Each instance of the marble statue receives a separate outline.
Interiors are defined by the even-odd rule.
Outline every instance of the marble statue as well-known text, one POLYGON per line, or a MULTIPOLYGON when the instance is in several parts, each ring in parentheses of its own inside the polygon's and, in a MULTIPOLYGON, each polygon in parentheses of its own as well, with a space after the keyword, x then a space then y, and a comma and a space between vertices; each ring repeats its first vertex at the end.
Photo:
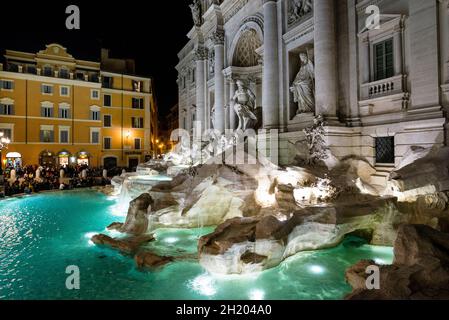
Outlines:
POLYGON ((293 94, 294 98, 294 102, 298 104, 297 114, 305 113, 314 112, 315 107, 315 103, 314 66, 312 62, 308 57, 307 53, 300 53, 301 67, 294 81, 290 90, 293 94))
POLYGON ((192 13, 192 15, 195 26, 201 26, 202 24, 202 15, 201 4, 199 0, 194 0, 192 4, 190 6, 192 13))
POLYGON ((233 98, 234 105, 234 109, 237 115, 239 120, 239 124, 237 130, 245 131, 252 128, 257 122, 257 118, 254 113, 255 97, 254 93, 248 88, 244 84, 242 80, 237 80, 237 89, 233 98))
POLYGON ((290 0, 289 13, 289 24, 293 24, 301 18, 309 13, 313 10, 313 5, 312 0, 290 0))
POLYGON ((215 104, 211 109, 210 115, 212 127, 213 128, 215 129, 215 104))

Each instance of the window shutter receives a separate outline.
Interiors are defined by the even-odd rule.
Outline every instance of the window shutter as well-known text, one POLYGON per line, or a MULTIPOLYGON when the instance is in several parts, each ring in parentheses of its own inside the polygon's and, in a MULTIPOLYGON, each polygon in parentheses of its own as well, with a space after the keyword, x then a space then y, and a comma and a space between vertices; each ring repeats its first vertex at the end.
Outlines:
POLYGON ((144 99, 140 99, 140 109, 144 109, 144 99))
POLYGON ((140 128, 143 128, 144 127, 143 122, 144 119, 142 118, 139 119, 140 121, 139 125, 140 123, 140 128))
POLYGON ((0 88, 3 88, 3 80, 0 80, 0 88))
POLYGON ((13 105, 10 106, 10 111, 11 113, 10 112, 11 115, 15 115, 15 106, 13 105))
POLYGON ((10 82, 11 84, 11 89, 13 90, 15 87, 15 83, 14 82, 10 82))
POLYGON ((45 108, 43 107, 41 107, 41 117, 45 117, 45 108))
POLYGON ((50 142, 54 142, 54 131, 50 131, 50 142))
POLYGON ((2 104, 0 104, 0 114, 3 115, 5 114, 5 106, 2 104))
POLYGON ((40 142, 44 142, 44 134, 43 130, 40 130, 40 142))

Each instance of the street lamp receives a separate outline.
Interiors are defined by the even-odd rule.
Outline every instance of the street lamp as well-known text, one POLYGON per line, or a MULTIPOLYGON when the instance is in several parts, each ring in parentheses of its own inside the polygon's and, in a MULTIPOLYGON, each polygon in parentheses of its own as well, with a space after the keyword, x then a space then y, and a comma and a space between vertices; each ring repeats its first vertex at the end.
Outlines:
MULTIPOLYGON (((9 138, 4 137, 4 133, 2 132, 0 132, 0 159, 2 159, 2 151, 3 149, 7 149, 9 144, 11 142, 9 138)), ((1 162, 0 166, 2 166, 3 162, 2 160, 2 164, 1 162)))

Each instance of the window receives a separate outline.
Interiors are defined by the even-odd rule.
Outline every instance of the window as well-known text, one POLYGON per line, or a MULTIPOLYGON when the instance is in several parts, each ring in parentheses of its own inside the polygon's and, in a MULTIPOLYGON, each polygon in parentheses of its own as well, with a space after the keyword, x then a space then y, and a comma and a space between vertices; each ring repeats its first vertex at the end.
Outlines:
POLYGON ((3 115, 14 115, 14 105, 12 104, 0 104, 0 114, 3 115))
POLYGON ((98 144, 99 142, 99 132, 95 131, 93 132, 92 133, 92 143, 94 144, 98 144))
POLYGON ((3 137, 12 140, 12 129, 0 128, 0 133, 3 133, 3 137))
POLYGON ((19 66, 17 64, 13 63, 9 63, 8 66, 8 71, 13 72, 18 72, 19 66))
POLYGON ((112 88, 113 86, 113 79, 112 77, 104 76, 102 78, 102 86, 105 88, 112 88))
POLYGON ((98 121, 100 120, 100 112, 98 111, 91 111, 90 113, 91 115, 91 119, 89 120, 98 121))
POLYGON ((144 128, 144 119, 140 117, 132 117, 132 128, 144 128))
POLYGON ((144 99, 142 98, 132 98, 132 108, 135 109, 144 109, 144 99))
POLYGON ((376 163, 390 164, 394 164, 395 162, 395 148, 394 137, 379 137, 375 139, 376 159, 376 163))
POLYGON ((14 88, 14 82, 10 80, 0 80, 0 88, 3 90, 13 90, 14 88))
POLYGON ((112 102, 111 95, 104 95, 104 106, 106 107, 110 107, 112 106, 112 102))
POLYGON ((143 84, 143 83, 144 82, 140 81, 133 80, 132 82, 133 86, 133 90, 137 92, 142 92, 143 84))
POLYGON ((111 148, 111 138, 109 137, 104 137, 104 149, 106 150, 110 150, 111 148))
POLYGON ((64 79, 68 79, 69 77, 69 71, 67 69, 63 68, 62 67, 59 71, 59 77, 64 79))
POLYGON ((30 74, 37 74, 37 71, 36 66, 32 65, 28 65, 26 68, 26 72, 30 74))
POLYGON ((42 84, 41 87, 41 93, 47 95, 52 95, 53 93, 53 87, 52 85, 42 84))
POLYGON ((46 66, 43 69, 43 75, 49 77, 53 76, 53 71, 52 67, 46 66))
POLYGON ((77 72, 75 77, 76 77, 77 80, 84 81, 84 73, 82 72, 77 72))
POLYGON ((51 103, 45 102, 47 103, 42 103, 41 108, 41 116, 44 117, 49 118, 53 117, 53 105, 51 103))
POLYGON ((65 86, 61 86, 60 89, 60 96, 68 97, 70 95, 69 93, 70 91, 69 87, 65 86))
POLYGON ((393 45, 393 41, 394 40, 391 39, 378 43, 374 45, 375 81, 389 78, 394 76, 394 58, 393 45))
POLYGON ((99 75, 96 73, 93 73, 89 74, 89 81, 92 82, 98 83, 99 81, 99 75))
POLYGON ((61 103, 59 106, 59 115, 58 113, 59 118, 63 119, 67 119, 70 118, 70 114, 69 109, 70 111, 70 105, 69 105, 65 103, 61 103))
POLYGON ((99 91, 97 90, 91 90, 91 99, 98 100, 99 98, 99 91))
POLYGON ((135 138, 134 141, 134 149, 136 150, 140 150, 141 148, 141 139, 139 138, 135 138))
POLYGON ((65 128, 64 129, 60 129, 60 143, 69 143, 69 129, 65 128))
POLYGON ((54 131, 51 129, 41 129, 40 134, 40 142, 51 143, 55 142, 54 141, 54 131))
POLYGON ((104 118, 104 127, 111 127, 112 125, 112 119, 111 115, 104 115, 103 120, 104 118))

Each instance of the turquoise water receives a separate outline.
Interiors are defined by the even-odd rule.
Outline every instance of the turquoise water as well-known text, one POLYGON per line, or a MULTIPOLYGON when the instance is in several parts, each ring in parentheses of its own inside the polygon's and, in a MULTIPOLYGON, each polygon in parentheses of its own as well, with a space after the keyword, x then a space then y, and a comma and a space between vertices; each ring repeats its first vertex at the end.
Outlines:
POLYGON ((95 191, 90 190, 60 193, 52 193, 0 201, 0 299, 340 299, 352 289, 344 281, 344 270, 361 259, 376 259, 381 263, 391 263, 393 256, 391 248, 369 246, 357 238, 347 238, 341 246, 331 249, 297 254, 276 268, 252 276, 211 276, 195 260, 197 236, 210 232, 212 228, 187 230, 161 229, 156 232, 157 241, 148 244, 152 249, 161 254, 178 256, 178 260, 156 271, 140 272, 135 267, 133 259, 111 250, 94 246, 89 239, 92 234, 105 231, 105 227, 115 221, 124 221, 125 217, 118 215, 115 209, 116 201, 95 191), (66 290, 65 283, 67 275, 65 271, 68 265, 77 265, 80 271, 80 290, 66 290))

